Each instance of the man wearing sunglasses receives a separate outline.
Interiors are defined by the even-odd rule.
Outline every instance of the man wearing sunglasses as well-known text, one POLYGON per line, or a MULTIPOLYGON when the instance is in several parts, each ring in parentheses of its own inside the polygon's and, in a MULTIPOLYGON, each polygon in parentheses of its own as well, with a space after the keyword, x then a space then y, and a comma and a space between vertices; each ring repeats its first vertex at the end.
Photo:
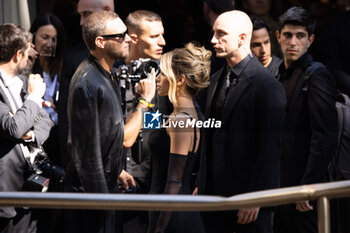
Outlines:
MULTIPOLYGON (((129 48, 130 38, 127 33, 127 28, 116 13, 108 11, 100 11, 92 14, 86 18, 83 27, 83 38, 89 50, 89 57, 80 64, 71 81, 68 100, 69 147, 71 151, 72 159, 67 167, 66 178, 66 190, 72 192, 105 193, 117 193, 126 190, 135 185, 133 177, 123 170, 123 147, 131 147, 135 140, 141 128, 142 114, 142 109, 147 109, 151 100, 154 96, 155 90, 155 74, 154 70, 149 77, 140 81, 137 90, 141 98, 140 102, 137 106, 137 110, 132 113, 124 125, 119 84, 112 66, 116 59, 125 59, 129 54, 129 48), (116 186, 119 180, 120 187, 116 186)), ((78 210, 69 212, 68 217, 67 232, 118 232, 115 211, 94 211, 78 210)))
MULTIPOLYGON (((71 48, 66 51, 64 57, 60 79, 59 97, 58 106, 59 138, 60 149, 61 159, 61 166, 65 167, 70 160, 71 159, 68 152, 67 143, 68 132, 67 111, 67 105, 69 85, 72 77, 80 63, 86 58, 88 57, 89 52, 84 42, 82 42, 71 48)), ((82 26, 85 20, 88 16, 94 12, 101 11, 110 11, 114 12, 114 0, 79 0, 77 6, 77 12, 80 16, 80 25, 82 26)))

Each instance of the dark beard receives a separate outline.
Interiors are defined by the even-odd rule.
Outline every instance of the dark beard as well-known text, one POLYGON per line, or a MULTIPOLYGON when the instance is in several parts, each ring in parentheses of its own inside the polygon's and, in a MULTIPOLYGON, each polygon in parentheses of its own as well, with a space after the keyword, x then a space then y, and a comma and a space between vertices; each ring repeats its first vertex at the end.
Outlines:
POLYGON ((17 75, 24 74, 26 66, 20 67, 22 66, 18 66, 17 68, 16 66, 16 70, 15 75, 17 75))
POLYGON ((107 55, 111 58, 116 60, 117 59, 126 59, 127 57, 128 56, 123 56, 123 54, 121 53, 114 53, 109 51, 111 50, 107 50, 107 55))
POLYGON ((116 51, 112 49, 112 48, 108 46, 107 48, 106 46, 106 54, 111 58, 115 60, 118 59, 126 59, 128 56, 128 54, 124 54, 123 51, 116 51))

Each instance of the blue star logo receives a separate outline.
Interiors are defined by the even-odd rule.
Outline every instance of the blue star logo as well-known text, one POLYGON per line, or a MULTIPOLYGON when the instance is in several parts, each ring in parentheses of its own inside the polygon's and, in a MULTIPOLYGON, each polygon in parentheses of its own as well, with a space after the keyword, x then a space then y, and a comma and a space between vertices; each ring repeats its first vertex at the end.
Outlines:
POLYGON ((161 127, 161 114, 158 109, 156 112, 144 112, 143 115, 143 129, 160 129, 161 127))

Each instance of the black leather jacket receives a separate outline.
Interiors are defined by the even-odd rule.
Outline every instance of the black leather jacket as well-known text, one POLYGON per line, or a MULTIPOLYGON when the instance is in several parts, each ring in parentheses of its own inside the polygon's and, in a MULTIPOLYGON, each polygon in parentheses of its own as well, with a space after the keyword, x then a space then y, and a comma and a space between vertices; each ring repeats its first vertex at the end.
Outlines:
POLYGON ((80 64, 71 81, 68 100, 69 147, 72 157, 72 161, 67 170, 66 179, 66 187, 70 184, 70 191, 79 191, 97 193, 117 192, 117 178, 121 172, 122 168, 122 155, 124 131, 124 126, 119 87, 112 74, 103 69, 99 62, 91 55, 80 64))

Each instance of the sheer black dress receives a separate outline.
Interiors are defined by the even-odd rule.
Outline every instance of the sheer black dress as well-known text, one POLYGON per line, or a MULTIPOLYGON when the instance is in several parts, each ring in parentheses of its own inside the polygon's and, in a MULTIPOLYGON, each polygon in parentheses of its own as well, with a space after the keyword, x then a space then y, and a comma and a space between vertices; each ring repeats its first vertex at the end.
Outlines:
MULTIPOLYGON (((198 158, 198 154, 194 151, 196 147, 197 135, 196 128, 194 128, 194 143, 192 151, 186 155, 170 154, 170 138, 167 133, 166 128, 162 128, 151 133, 149 137, 149 145, 152 157, 152 170, 151 179, 150 194, 192 194, 193 190, 193 176, 192 174, 194 166, 198 158), (179 175, 180 185, 175 182, 169 185, 169 179, 168 172, 169 169, 173 169, 173 175, 175 172, 175 176, 179 175), (173 160, 174 158, 179 160, 179 163, 174 163, 168 160, 173 160), (178 169, 182 167, 184 169, 178 169)), ((148 233, 161 232, 173 233, 177 232, 181 233, 192 232, 200 233, 205 232, 204 227, 199 212, 171 212, 162 213, 160 219, 160 212, 149 212, 149 222, 148 233)), ((183 112, 184 114, 189 115, 189 114, 183 112)), ((191 115, 190 118, 192 120, 191 115)))

